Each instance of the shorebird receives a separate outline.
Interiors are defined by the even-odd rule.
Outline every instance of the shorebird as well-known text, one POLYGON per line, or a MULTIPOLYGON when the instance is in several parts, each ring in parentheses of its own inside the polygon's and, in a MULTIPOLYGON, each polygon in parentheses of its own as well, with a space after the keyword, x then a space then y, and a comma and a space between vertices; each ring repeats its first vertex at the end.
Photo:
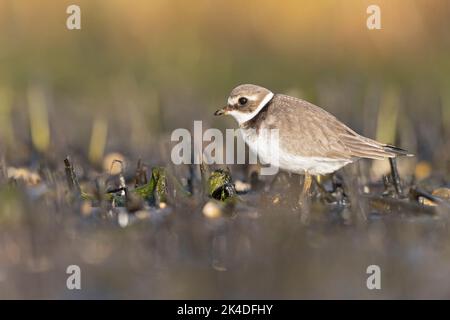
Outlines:
POLYGON ((340 121, 334 116, 320 107, 301 99, 281 94, 275 94, 266 88, 251 84, 244 84, 238 86, 231 91, 226 106, 216 111, 215 115, 231 115, 237 120, 244 140, 252 151, 256 153, 266 163, 274 164, 286 171, 305 175, 303 194, 308 193, 312 180, 311 175, 320 175, 332 173, 346 165, 363 158, 375 159, 379 160, 396 157, 402 155, 410 156, 407 151, 389 144, 382 143, 360 135, 340 121), (267 132, 272 129, 278 129, 278 140, 274 141, 268 137, 267 132), (275 154, 278 159, 273 159, 275 154))

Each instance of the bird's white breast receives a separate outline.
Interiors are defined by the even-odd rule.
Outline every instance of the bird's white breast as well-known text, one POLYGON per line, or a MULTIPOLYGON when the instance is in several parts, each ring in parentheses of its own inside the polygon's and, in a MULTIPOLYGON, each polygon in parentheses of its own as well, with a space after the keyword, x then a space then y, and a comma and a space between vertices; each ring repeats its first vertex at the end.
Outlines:
POLYGON ((279 139, 270 134, 269 130, 261 130, 258 132, 254 129, 246 129, 240 128, 241 134, 244 140, 248 145, 251 151, 258 155, 261 162, 275 166, 293 173, 304 174, 305 172, 314 175, 331 173, 352 162, 351 160, 343 159, 336 159, 320 157, 309 157, 291 153, 284 150, 280 143, 279 139))

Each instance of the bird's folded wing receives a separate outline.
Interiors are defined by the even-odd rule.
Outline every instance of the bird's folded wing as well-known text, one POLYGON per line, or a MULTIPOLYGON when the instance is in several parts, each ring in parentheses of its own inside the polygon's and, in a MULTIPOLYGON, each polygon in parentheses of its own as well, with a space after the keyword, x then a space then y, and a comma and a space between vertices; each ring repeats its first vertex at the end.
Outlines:
POLYGON ((291 152, 302 156, 319 157, 323 157, 342 160, 350 160, 358 158, 383 159, 400 155, 407 155, 406 151, 399 148, 387 145, 362 136, 357 133, 348 127, 331 114, 317 106, 303 100, 297 99, 295 101, 290 97, 285 97, 286 101, 282 101, 283 107, 274 112, 274 116, 279 118, 284 117, 284 123, 288 124, 288 130, 281 130, 282 140, 286 149, 291 152), (294 119, 301 119, 295 123, 294 119))

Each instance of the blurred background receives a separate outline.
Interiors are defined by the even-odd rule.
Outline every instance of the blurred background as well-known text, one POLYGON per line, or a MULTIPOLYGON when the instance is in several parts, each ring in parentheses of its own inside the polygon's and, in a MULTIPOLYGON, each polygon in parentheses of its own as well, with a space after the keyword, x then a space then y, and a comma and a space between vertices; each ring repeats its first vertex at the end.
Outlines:
POLYGON ((151 141, 179 127, 192 128, 193 119, 204 121, 212 126, 235 127, 233 120, 213 119, 212 112, 222 105, 233 87, 242 83, 260 84, 273 90, 298 96, 324 107, 361 133, 397 144, 418 154, 419 158, 443 164, 448 163, 448 154, 439 152, 448 140, 450 117, 449 77, 450 61, 448 37, 450 6, 447 1, 378 1, 382 15, 382 30, 368 30, 366 25, 368 1, 284 1, 282 5, 274 1, 243 2, 237 1, 135 1, 132 5, 124 1, 78 1, 82 16, 82 30, 67 30, 66 25, 66 9, 72 1, 42 1, 39 5, 23 1, 2 1, 0 5, 0 69, 0 134, 2 152, 8 156, 28 160, 31 143, 37 151, 62 151, 61 147, 75 146, 87 154, 92 131, 97 123, 107 134, 106 149, 127 148, 141 151, 151 141))
MULTIPOLYGON (((43 177, 42 167, 58 177, 63 177, 63 159, 69 154, 74 157, 79 177, 89 179, 91 167, 97 173, 107 171, 111 164, 104 157, 113 152, 129 160, 133 169, 139 157, 152 165, 165 165, 170 159, 170 133, 178 127, 192 129, 194 120, 203 120, 203 127, 236 128, 234 119, 215 118, 212 113, 224 104, 232 88, 241 83, 259 84, 276 92, 290 94, 320 105, 360 133, 387 143, 393 143, 417 155, 414 159, 400 160, 400 173, 418 180, 436 177, 443 183, 450 173, 450 1, 441 0, 379 0, 255 1, 213 0, 177 1, 157 0, 132 2, 123 0, 31 1, 0 0, 0 155, 4 177, 27 175, 28 184, 43 177), (381 31, 366 28, 367 7, 375 3, 381 7, 381 31), (81 7, 81 30, 66 29, 67 7, 75 3, 81 7)), ((386 237, 386 227, 378 224, 371 238, 361 231, 344 231, 330 238, 310 230, 287 229, 294 234, 288 242, 279 236, 293 223, 289 213, 278 221, 268 216, 258 228, 272 227, 280 232, 270 239, 257 232, 260 246, 252 247, 252 240, 245 239, 246 221, 238 223, 243 233, 235 238, 241 251, 233 259, 244 259, 249 288, 235 287, 244 277, 239 273, 217 274, 205 265, 196 266, 203 254, 184 256, 179 233, 165 230, 159 238, 141 226, 137 233, 88 229, 79 234, 73 230, 80 222, 71 220, 69 230, 60 226, 52 215, 63 210, 60 202, 25 200, 23 194, 4 189, 0 193, 0 238, 4 244, 0 251, 0 294, 1 298, 40 297, 72 297, 59 283, 54 273, 75 255, 91 268, 104 268, 88 275, 97 287, 77 295, 84 297, 174 297, 181 298, 322 297, 375 297, 356 284, 366 276, 355 271, 380 254, 387 264, 399 251, 383 253, 381 249, 390 238, 396 246, 403 236, 395 230, 392 238, 386 237), (342 267, 324 275, 315 273, 317 266, 341 261, 337 253, 347 252, 347 246, 356 242, 368 245, 350 249, 361 254, 362 261, 355 261, 346 254, 342 267), (283 277, 263 286, 258 279, 282 272, 283 277), (29 218, 30 209, 43 212, 44 222, 29 218), (149 253, 140 241, 147 241, 164 252, 149 253), (299 284, 295 282, 299 265, 306 268, 299 284), (142 282, 142 275, 149 264, 153 274, 142 282), (265 249, 281 250, 273 257, 265 249), (262 273, 253 273, 255 265, 264 269, 262 273), (325 245, 324 251, 312 250, 325 245), (116 275, 130 274, 133 279, 116 275), (123 258, 120 253, 126 252, 130 257, 123 258), (292 261, 285 260, 294 251, 292 261), (174 292, 167 288, 175 283, 174 292), (306 247, 296 249, 299 242, 306 247)), ((450 295, 448 289, 440 285, 442 275, 432 272, 421 278, 416 268, 382 297, 420 297, 450 295), (418 289, 405 290, 405 284, 418 277, 425 283, 418 289)), ((439 256, 447 271, 450 246, 446 239, 444 252, 399 250, 403 253, 392 266, 390 276, 394 279, 410 261, 439 256)), ((413 238, 420 235, 427 226, 411 224, 413 238)), ((376 162, 373 172, 382 171, 388 169, 388 164, 376 162)), ((191 248, 204 248, 202 244, 191 239, 191 248)))

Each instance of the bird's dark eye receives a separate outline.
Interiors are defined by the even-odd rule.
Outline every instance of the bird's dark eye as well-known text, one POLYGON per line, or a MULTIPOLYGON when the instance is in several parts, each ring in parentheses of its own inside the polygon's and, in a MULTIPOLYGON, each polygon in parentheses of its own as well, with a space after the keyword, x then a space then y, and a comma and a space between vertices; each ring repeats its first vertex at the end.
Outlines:
POLYGON ((245 105, 248 101, 248 99, 244 97, 240 97, 238 101, 240 105, 245 105))

